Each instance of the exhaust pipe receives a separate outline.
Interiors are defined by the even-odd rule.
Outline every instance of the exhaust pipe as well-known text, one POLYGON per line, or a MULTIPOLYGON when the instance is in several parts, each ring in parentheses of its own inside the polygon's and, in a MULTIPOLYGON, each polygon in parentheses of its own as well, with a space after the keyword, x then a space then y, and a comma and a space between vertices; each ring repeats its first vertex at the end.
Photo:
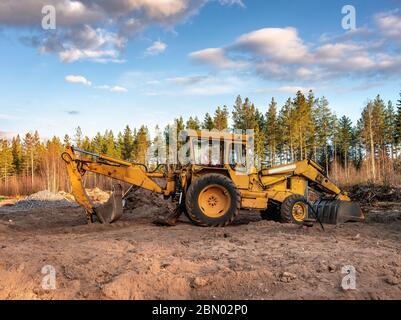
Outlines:
POLYGON ((122 187, 119 183, 113 186, 113 192, 109 199, 105 204, 98 207, 94 209, 96 215, 100 222, 104 224, 109 224, 114 222, 120 219, 123 213, 122 194, 122 187))
POLYGON ((313 205, 313 207, 319 219, 322 223, 331 224, 335 224, 335 225, 348 222, 363 222, 365 219, 364 215, 358 203, 349 201, 345 201, 329 199, 323 199, 323 198, 316 201, 313 205))

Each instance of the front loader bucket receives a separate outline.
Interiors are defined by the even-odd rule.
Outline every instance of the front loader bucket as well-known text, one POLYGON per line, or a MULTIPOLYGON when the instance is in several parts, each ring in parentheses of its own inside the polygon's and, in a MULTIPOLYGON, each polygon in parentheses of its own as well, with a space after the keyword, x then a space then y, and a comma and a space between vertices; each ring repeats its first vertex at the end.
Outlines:
POLYGON ((312 205, 319 219, 322 223, 331 224, 337 224, 349 222, 364 222, 365 218, 359 205, 359 204, 354 202, 329 199, 319 199, 312 205))
POLYGON ((121 218, 123 212, 122 195, 122 187, 119 183, 113 186, 113 192, 109 199, 105 204, 95 208, 95 212, 97 217, 100 221, 100 222, 104 224, 108 224, 116 221, 121 218))

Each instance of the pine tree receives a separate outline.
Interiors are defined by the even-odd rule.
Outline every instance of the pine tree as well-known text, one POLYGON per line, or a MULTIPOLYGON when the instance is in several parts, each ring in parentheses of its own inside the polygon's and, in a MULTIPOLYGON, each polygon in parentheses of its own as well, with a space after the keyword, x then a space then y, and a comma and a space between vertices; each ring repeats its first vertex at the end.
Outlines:
POLYGON ((54 137, 46 142, 46 153, 43 165, 44 165, 44 169, 46 173, 46 180, 47 190, 53 192, 57 192, 60 190, 62 173, 65 169, 64 165, 61 161, 60 155, 64 148, 61 142, 58 137, 54 137))
POLYGON ((67 134, 65 134, 64 137, 64 147, 72 146, 71 145, 71 139, 69 135, 67 134))
POLYGON ((81 148, 82 148, 82 142, 83 136, 82 131, 79 125, 76 129, 75 135, 74 138, 74 142, 76 147, 81 148))
POLYGON ((234 104, 232 113, 233 125, 234 129, 243 129, 243 120, 245 116, 244 113, 242 99, 240 95, 238 95, 234 104))
MULTIPOLYGON (((397 145, 401 144, 401 91, 399 100, 397 100, 397 108, 395 122, 395 135, 394 133, 395 138, 395 142, 397 145)), ((398 151, 398 148, 397 149, 398 151)))
POLYGON ((121 153, 123 160, 130 160, 132 156, 132 154, 134 150, 134 142, 133 133, 128 125, 127 125, 124 130, 124 132, 122 138, 122 148, 121 153))
POLYGON ((364 145, 363 132, 364 130, 363 125, 363 121, 359 118, 355 127, 355 155, 354 164, 357 169, 361 169, 363 163, 364 157, 364 145))
POLYGON ((186 125, 186 129, 189 130, 194 130, 199 131, 201 126, 200 122, 198 118, 198 117, 193 118, 192 115, 187 122, 186 125))
POLYGON ((369 152, 370 162, 371 167, 370 171, 373 182, 376 182, 376 170, 375 147, 375 124, 374 105, 370 100, 364 109, 363 108, 361 122, 363 126, 363 133, 362 131, 365 146, 367 151, 369 152))
POLYGON ((93 145, 93 144, 89 137, 87 136, 85 136, 81 141, 81 147, 82 149, 90 152, 94 152, 93 145))
POLYGON ((23 150, 20 137, 18 134, 17 137, 12 138, 12 150, 13 162, 13 166, 15 169, 16 174, 18 174, 22 173, 23 169, 23 150))
POLYGON ((124 158, 123 154, 124 146, 124 137, 122 133, 120 131, 117 136, 117 151, 120 159, 122 159, 124 158))
POLYGON ((306 119, 305 138, 306 141, 305 146, 310 146, 305 151, 306 157, 311 158, 313 154, 313 160, 317 161, 317 156, 316 133, 316 128, 315 126, 316 122, 314 118, 316 113, 317 105, 317 101, 312 90, 310 90, 308 94, 307 101, 307 105, 305 119, 306 119), (307 152, 309 149, 309 155, 307 152))
POLYGON ((119 158, 119 154, 116 141, 112 130, 106 130, 106 131, 103 137, 103 153, 104 153, 113 157, 119 158))
POLYGON ((294 137, 294 143, 296 143, 296 146, 299 151, 299 159, 304 159, 309 157, 311 152, 313 142, 314 130, 312 115, 312 110, 315 103, 314 95, 312 91, 310 91, 307 100, 301 91, 298 91, 295 98, 293 102, 294 106, 294 129, 296 133, 294 137))
POLYGON ((1 140, 0 138, 0 180, 4 180, 4 190, 7 190, 8 188, 9 177, 13 175, 14 172, 13 159, 12 149, 9 144, 7 140, 1 140))
POLYGON ((392 101, 388 101, 385 111, 385 133, 384 131, 385 138, 385 142, 386 148, 388 148, 389 149, 390 157, 393 161, 394 160, 396 144, 396 114, 392 101))
POLYGON ((302 92, 298 91, 295 98, 293 102, 295 114, 294 129, 296 133, 295 136, 294 143, 296 143, 296 146, 299 151, 299 155, 298 159, 303 160, 306 156, 305 134, 307 123, 306 119, 308 115, 306 109, 308 108, 307 104, 306 99, 302 92))
MULTIPOLYGON (((166 162, 166 145, 164 142, 163 136, 161 131, 158 125, 156 125, 155 130, 155 135, 152 146, 153 146, 153 151, 154 149, 153 155, 155 159, 156 166, 160 164, 165 164, 166 162)), ((191 128, 186 128, 188 129, 192 129, 196 130, 197 129, 191 128)))
POLYGON ((220 106, 216 109, 213 120, 214 124, 214 128, 216 128, 219 132, 228 128, 228 113, 227 106, 224 106, 222 109, 220 106))
POLYGON ((23 148, 25 160, 25 170, 26 176, 30 175, 31 179, 31 187, 33 188, 34 184, 35 172, 37 168, 38 152, 38 147, 40 143, 40 139, 37 130, 34 135, 27 133, 24 138, 23 144, 23 148))
POLYGON ((349 181, 349 155, 350 149, 353 143, 353 132, 352 121, 347 116, 343 116, 339 119, 338 126, 338 134, 337 134, 339 142, 339 150, 345 170, 347 182, 349 181))
POLYGON ((376 147, 378 155, 378 165, 379 167, 378 174, 380 180, 382 177, 382 173, 388 180, 388 176, 386 168, 388 164, 387 150, 385 142, 385 127, 386 107, 384 102, 378 94, 373 102, 373 112, 375 116, 374 123, 374 132, 375 136, 374 137, 376 147))
POLYGON ((266 128, 265 132, 266 144, 269 151, 269 158, 272 166, 276 165, 276 154, 278 142, 278 138, 280 133, 278 131, 277 104, 273 96, 269 105, 268 110, 266 114, 266 128))
POLYGON ((103 137, 99 131, 96 135, 92 140, 91 146, 92 144, 92 149, 95 153, 100 154, 104 153, 104 147, 103 149, 104 141, 103 137))
POLYGON ((278 120, 278 131, 281 133, 278 140, 278 146, 279 152, 283 155, 280 163, 285 162, 293 162, 295 159, 295 142, 294 144, 296 130, 294 126, 295 124, 295 120, 293 104, 291 98, 288 99, 285 104, 281 109, 279 113, 278 120))
POLYGON ((142 125, 138 131, 136 138, 136 143, 137 147, 136 152, 136 156, 135 158, 137 162, 143 164, 147 165, 148 150, 149 146, 148 135, 148 128, 142 125))
POLYGON ((243 105, 244 115, 243 124, 242 128, 237 128, 240 129, 246 130, 250 129, 254 129, 259 125, 257 115, 260 114, 253 103, 252 104, 248 98, 246 98, 243 105))
POLYGON ((328 100, 324 97, 317 100, 314 121, 315 119, 317 145, 321 148, 322 152, 322 162, 324 162, 327 175, 329 172, 329 141, 333 135, 333 115, 330 109, 328 100))
POLYGON ((213 119, 209 113, 206 113, 204 120, 202 124, 202 129, 211 131, 212 130, 214 129, 214 123, 213 119))
POLYGON ((179 134, 183 131, 185 130, 185 126, 184 121, 182 116, 178 117, 180 118, 175 119, 174 123, 177 129, 177 134, 179 134))

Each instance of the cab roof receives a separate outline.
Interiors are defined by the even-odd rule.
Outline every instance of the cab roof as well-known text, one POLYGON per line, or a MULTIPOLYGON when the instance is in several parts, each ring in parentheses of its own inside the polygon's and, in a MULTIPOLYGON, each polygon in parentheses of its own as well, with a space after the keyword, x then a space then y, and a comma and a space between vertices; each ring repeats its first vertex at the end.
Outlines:
POLYGON ((213 131, 201 130, 186 130, 187 136, 191 138, 208 138, 214 140, 224 140, 239 141, 246 142, 250 137, 250 135, 242 134, 235 133, 227 131, 217 131, 211 130, 213 131))

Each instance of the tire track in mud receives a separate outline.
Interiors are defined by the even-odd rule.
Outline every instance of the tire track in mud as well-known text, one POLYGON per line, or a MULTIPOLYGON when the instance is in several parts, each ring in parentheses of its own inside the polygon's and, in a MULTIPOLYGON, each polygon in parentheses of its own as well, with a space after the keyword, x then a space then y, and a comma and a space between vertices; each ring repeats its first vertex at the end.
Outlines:
MULTIPOLYGON (((195 227, 183 219, 175 228, 159 227, 152 224, 155 214, 136 210, 126 213, 122 220, 111 226, 95 224, 86 226, 84 212, 79 208, 36 209, 20 214, 0 215, 0 298, 57 299, 114 299, 171 298, 188 299, 192 298, 209 299, 348 299, 356 298, 369 299, 387 298, 392 299, 401 298, 401 222, 393 221, 386 223, 349 224, 336 227, 327 225, 325 233, 318 226, 307 228, 260 220, 258 213, 242 212, 234 225, 220 229, 195 227), (342 276, 341 267, 350 263, 355 264, 358 274, 358 290, 351 292, 344 292, 340 287, 342 276), (48 291, 40 289, 40 283, 43 276, 40 271, 44 264, 54 265, 58 275, 58 290, 48 291)), ((381 213, 393 212, 392 208, 387 208, 381 213)))

